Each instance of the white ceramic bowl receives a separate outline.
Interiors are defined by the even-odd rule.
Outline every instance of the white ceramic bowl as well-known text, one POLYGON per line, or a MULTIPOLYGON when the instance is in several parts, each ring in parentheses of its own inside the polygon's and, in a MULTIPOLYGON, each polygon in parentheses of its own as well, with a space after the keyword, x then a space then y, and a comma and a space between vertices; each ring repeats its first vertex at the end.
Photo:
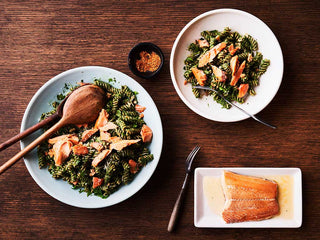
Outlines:
POLYGON ((184 60, 190 53, 187 49, 189 44, 200 38, 200 33, 205 30, 212 30, 216 29, 222 31, 226 26, 230 27, 232 31, 237 31, 242 35, 248 33, 258 41, 259 51, 263 54, 264 58, 270 59, 271 63, 266 73, 260 79, 260 85, 255 88, 257 94, 254 96, 249 96, 244 104, 236 104, 252 114, 256 114, 269 104, 276 94, 281 84, 283 72, 283 58, 280 46, 275 36, 268 26, 256 17, 243 11, 232 9, 219 9, 204 13, 190 21, 181 31, 175 41, 172 49, 170 61, 170 71, 173 84, 178 94, 184 103, 192 110, 196 113, 208 119, 223 122, 233 122, 242 120, 249 117, 234 107, 230 109, 224 109, 210 97, 204 97, 200 99, 195 98, 191 90, 191 84, 184 85, 184 60))
MULTIPOLYGON (((96 77, 106 82, 110 78, 115 78, 117 83, 111 83, 118 88, 122 85, 126 85, 131 89, 138 92, 138 103, 146 107, 144 120, 153 131, 153 139, 149 147, 150 151, 154 156, 154 160, 147 164, 138 174, 130 184, 123 186, 117 191, 105 199, 92 195, 87 197, 87 193, 79 193, 78 190, 73 190, 71 185, 62 180, 57 180, 52 177, 47 169, 39 169, 38 164, 38 159, 36 149, 24 157, 25 164, 29 172, 38 185, 51 196, 60 201, 73 206, 85 208, 99 208, 113 205, 123 201, 133 195, 145 185, 152 175, 156 168, 160 158, 163 140, 163 134, 162 125, 159 113, 155 104, 150 96, 142 86, 130 77, 116 70, 104 67, 92 66, 74 68, 64 72, 54 77, 41 87, 33 97, 30 102, 25 112, 22 122, 21 132, 37 123, 42 113, 50 110, 49 103, 55 100, 56 95, 61 92, 66 82, 74 85, 81 80, 85 82, 92 82, 96 77)), ((38 132, 24 139, 21 143, 21 149, 25 148, 31 141, 41 134, 39 130, 38 132)))

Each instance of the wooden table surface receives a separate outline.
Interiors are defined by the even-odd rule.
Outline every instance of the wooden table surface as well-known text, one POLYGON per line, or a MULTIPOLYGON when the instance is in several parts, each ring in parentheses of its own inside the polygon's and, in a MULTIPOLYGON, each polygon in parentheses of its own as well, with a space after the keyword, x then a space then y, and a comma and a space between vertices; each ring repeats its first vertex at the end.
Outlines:
MULTIPOLYGON (((0 143, 18 133, 23 115, 29 101, 39 88, 52 77, 66 70, 80 66, 93 65, 105 66, 121 71, 137 80, 150 93, 158 108, 163 122, 164 142, 162 154, 158 167, 149 182, 133 197, 117 205, 101 209, 82 209, 69 206, 54 199, 44 192, 34 181, 21 161, 0 177, 0 239, 99 239, 272 239, 319 239, 320 203, 319 173, 320 161, 319 151, 320 147, 319 135, 320 131, 319 38, 320 6, 319 1, 202 1, 97 1, 41 1, 37 0, 23 1, 12 1, 2 0, 0 4, 0 123, 0 143), (192 19, 202 13, 219 8, 237 8, 255 15, 267 24, 277 36, 283 51, 285 66, 282 84, 275 98, 258 116, 278 126, 278 130, 272 130, 250 119, 235 123, 222 123, 210 121, 195 114, 181 101, 175 91, 170 78, 169 63, 171 48, 180 30, 192 19), (195 167, 300 167, 303 175, 303 223, 300 229, 195 229, 193 221, 194 213, 193 178, 190 182, 181 216, 176 232, 169 234, 166 229, 171 212, 184 177, 184 162, 187 155, 197 142, 203 147, 195 161, 195 167), (161 74, 151 81, 138 78, 131 73, 127 65, 127 54, 133 46, 142 41, 154 42, 163 50, 166 60, 161 74)), ((0 153, 1 165, 19 150, 19 143, 0 153)))

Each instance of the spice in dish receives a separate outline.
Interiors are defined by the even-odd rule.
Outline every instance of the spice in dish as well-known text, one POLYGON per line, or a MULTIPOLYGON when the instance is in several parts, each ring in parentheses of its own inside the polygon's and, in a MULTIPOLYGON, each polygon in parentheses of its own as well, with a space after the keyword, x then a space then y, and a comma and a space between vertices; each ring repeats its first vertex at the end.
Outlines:
POLYGON ((136 67, 139 72, 148 72, 146 71, 152 72, 156 71, 159 67, 161 63, 161 60, 159 55, 154 52, 151 52, 151 54, 145 51, 141 51, 139 55, 140 55, 140 60, 139 58, 136 62, 136 67))

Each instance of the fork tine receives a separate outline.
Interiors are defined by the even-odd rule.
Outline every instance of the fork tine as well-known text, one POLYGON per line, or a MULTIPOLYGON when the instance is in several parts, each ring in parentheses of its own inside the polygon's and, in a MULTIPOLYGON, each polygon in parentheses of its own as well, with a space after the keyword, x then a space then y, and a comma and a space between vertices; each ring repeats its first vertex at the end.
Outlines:
POLYGON ((186 167, 187 167, 187 171, 190 171, 193 161, 196 155, 200 149, 200 147, 198 147, 193 154, 188 163, 186 167))
POLYGON ((200 147, 198 146, 196 146, 195 150, 193 154, 193 155, 189 161, 190 164, 191 160, 192 162, 195 156, 198 152, 200 149, 200 147))
POLYGON ((198 146, 196 146, 191 152, 187 158, 186 165, 186 170, 189 171, 190 171, 192 163, 194 159, 194 158, 199 150, 200 150, 200 147, 198 146))
POLYGON ((186 163, 188 166, 188 164, 192 158, 195 152, 197 151, 198 147, 197 145, 196 147, 194 147, 187 157, 186 159, 186 163))
POLYGON ((189 162, 192 156, 198 147, 197 145, 196 147, 194 147, 187 157, 186 160, 186 162, 189 162))

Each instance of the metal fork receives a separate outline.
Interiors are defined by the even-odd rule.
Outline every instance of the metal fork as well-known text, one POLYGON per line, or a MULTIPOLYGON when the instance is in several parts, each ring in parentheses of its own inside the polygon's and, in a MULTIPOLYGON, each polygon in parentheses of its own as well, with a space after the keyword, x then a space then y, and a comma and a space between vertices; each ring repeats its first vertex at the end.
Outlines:
POLYGON ((276 126, 273 125, 268 123, 252 114, 248 113, 248 112, 241 108, 229 101, 219 92, 214 89, 213 89, 209 87, 197 86, 193 86, 193 88, 206 90, 213 91, 222 98, 228 103, 230 104, 244 113, 255 120, 271 128, 276 129, 276 126))
POLYGON ((186 186, 189 178, 189 174, 191 171, 191 166, 194 159, 194 158, 200 149, 199 145, 198 147, 197 145, 190 153, 187 158, 186 161, 185 165, 186 169, 186 175, 179 195, 175 203, 169 222, 168 227, 168 231, 171 232, 173 231, 175 226, 176 222, 185 194, 186 186))

